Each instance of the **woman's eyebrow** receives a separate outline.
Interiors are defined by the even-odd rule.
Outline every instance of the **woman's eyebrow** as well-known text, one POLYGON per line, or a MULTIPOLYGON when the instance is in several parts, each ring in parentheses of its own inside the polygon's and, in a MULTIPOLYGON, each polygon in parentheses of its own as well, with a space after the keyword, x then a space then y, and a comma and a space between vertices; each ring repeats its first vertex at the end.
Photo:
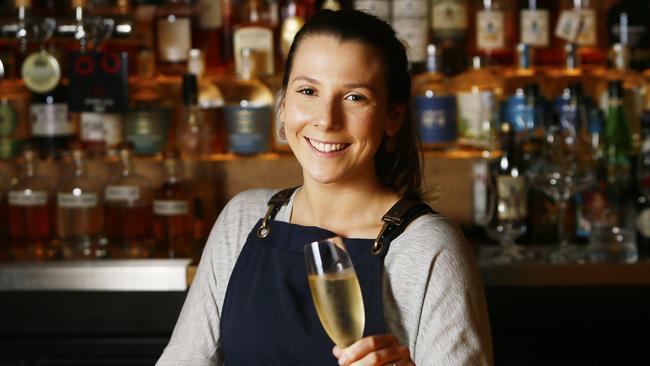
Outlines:
POLYGON ((316 84, 320 84, 318 80, 305 76, 296 76, 292 81, 292 83, 298 81, 305 81, 316 84))

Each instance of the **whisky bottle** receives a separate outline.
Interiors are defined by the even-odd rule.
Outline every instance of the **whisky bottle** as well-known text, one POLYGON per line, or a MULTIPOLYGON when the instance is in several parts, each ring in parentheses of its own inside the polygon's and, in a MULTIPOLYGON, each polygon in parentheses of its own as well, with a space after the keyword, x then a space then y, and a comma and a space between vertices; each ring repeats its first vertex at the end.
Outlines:
POLYGON ((226 136, 225 127, 223 121, 223 113, 224 99, 218 86, 211 80, 205 77, 204 73, 205 69, 205 62, 201 50, 193 49, 190 52, 188 64, 188 72, 196 76, 198 85, 198 102, 204 122, 209 126, 210 130, 209 132, 211 140, 210 145, 210 153, 222 153, 226 152, 226 136))
POLYGON ((134 171, 132 156, 133 144, 123 141, 118 147, 119 165, 119 172, 108 179, 104 192, 104 206, 105 232, 108 239, 109 253, 112 258, 148 258, 154 255, 152 228, 153 219, 152 214, 153 188, 147 179, 134 171))
POLYGON ((456 87, 456 95, 458 107, 458 145, 471 149, 477 149, 487 151, 491 151, 497 148, 497 139, 498 103, 503 93, 502 81, 486 70, 482 68, 481 60, 477 55, 473 59, 473 68, 456 77, 453 83, 456 87))
POLYGON ((49 92, 43 93, 32 93, 30 109, 31 119, 31 139, 33 143, 39 150, 41 156, 49 156, 55 159, 59 159, 65 151, 69 148, 69 144, 74 140, 76 131, 74 124, 69 115, 67 101, 67 88, 64 84, 60 84, 49 92))
POLYGON ((468 0, 432 0, 431 5, 431 43, 435 44, 441 54, 439 67, 441 72, 447 75, 457 75, 467 68, 467 56, 468 18, 469 14, 468 7, 468 0))
POLYGON ((228 147, 230 152, 238 154, 251 154, 267 152, 269 150, 270 132, 271 128, 274 98, 273 94, 269 88, 257 78, 256 66, 260 64, 254 61, 260 54, 253 50, 244 47, 241 53, 241 70, 236 80, 225 84, 222 89, 226 102, 224 109, 224 119, 228 134, 228 147))
POLYGON ((428 45, 427 50, 427 72, 414 77, 413 84, 413 101, 414 115, 419 132, 423 147, 429 149, 449 148, 455 144, 457 138, 456 103, 456 98, 443 74, 439 72, 438 67, 440 59, 436 45, 428 45))
POLYGON ((154 22, 157 61, 158 63, 157 68, 162 74, 176 76, 180 75, 186 71, 187 63, 189 52, 192 47, 193 36, 192 30, 196 21, 196 14, 193 0, 166 0, 165 4, 156 8, 156 12, 154 18, 154 22))
POLYGON ((153 202, 154 222, 154 232, 156 243, 157 256, 173 258, 191 258, 193 254, 194 240, 194 226, 193 219, 194 213, 192 191, 182 177, 181 165, 178 152, 172 150, 164 152, 164 159, 165 179, 161 186, 156 189, 153 202))
POLYGON ((505 93, 512 94, 518 89, 522 89, 525 85, 538 82, 542 75, 532 64, 532 47, 524 43, 519 43, 516 48, 516 67, 504 70, 505 88, 505 93))
MULTIPOLYGON (((281 60, 283 63, 286 59, 295 36, 305 23, 308 15, 308 5, 306 0, 284 0, 280 8, 280 20, 281 24, 280 29, 280 35, 277 40, 279 44, 277 48, 281 54, 281 60)), ((386 2, 386 7, 388 7, 388 3, 386 2)))
POLYGON ((275 71, 274 29, 270 20, 271 16, 267 2, 263 0, 245 0, 242 6, 239 8, 238 21, 234 26, 233 39, 235 70, 236 74, 242 74, 243 63, 241 55, 244 48, 255 51, 259 56, 254 61, 258 63, 255 67, 259 75, 273 75, 275 71))
POLYGON ((597 0, 563 0, 560 8, 561 10, 555 32, 555 35, 569 43, 575 43, 578 48, 578 52, 584 67, 588 68, 594 66, 606 63, 606 55, 604 51, 604 33, 605 27, 603 23, 603 9, 601 1, 597 0))
POLYGON ((563 43, 557 37, 551 36, 552 26, 557 21, 558 5, 555 0, 519 0, 520 7, 519 20, 519 42, 526 44, 533 49, 531 61, 534 66, 552 66, 561 65, 564 54, 561 49, 563 43))
POLYGON ((154 155, 162 152, 166 145, 172 111, 172 106, 168 98, 163 97, 163 93, 155 77, 155 64, 154 55, 151 50, 142 50, 138 55, 138 77, 130 88, 130 95, 129 108, 125 120, 125 139, 134 144, 134 154, 139 155, 154 155))
POLYGON ((475 53, 484 60, 484 67, 512 65, 513 61, 513 46, 515 43, 514 36, 515 18, 513 12, 513 5, 511 0, 481 0, 475 16, 475 53))
POLYGON ((198 103, 198 88, 196 75, 187 73, 183 75, 183 110, 181 119, 176 127, 176 146, 184 158, 196 158, 209 156, 212 152, 213 131, 211 126, 205 122, 204 116, 198 103))
POLYGON ((22 153, 23 163, 22 173, 13 180, 8 192, 9 224, 9 239, 11 256, 17 260, 41 260, 53 258, 58 255, 51 241, 53 225, 52 194, 52 187, 49 178, 39 175, 36 166, 37 161, 36 149, 24 144, 22 153))
POLYGON ((429 41, 429 3, 425 0, 394 0, 391 7, 392 21, 392 25, 398 37, 406 42, 407 46, 407 53, 411 74, 421 73, 424 69, 426 58, 426 48, 429 41))
POLYGON ((622 0, 613 4, 607 11, 607 27, 609 44, 621 43, 623 46, 627 46, 631 53, 630 58, 630 67, 635 70, 640 71, 650 67, 650 28, 648 25, 647 14, 650 14, 650 5, 647 1, 641 0, 622 0))
POLYGON ((4 79, 2 63, 0 60, 0 159, 10 159, 18 155, 20 144, 28 138, 29 114, 29 104, 30 96, 21 79, 4 79))
POLYGON ((104 224, 102 196, 103 186, 101 180, 87 173, 84 152, 79 142, 72 146, 71 152, 72 162, 72 173, 61 178, 57 188, 56 205, 56 233, 61 245, 64 259, 85 259, 102 258, 108 255, 107 241, 103 234, 104 224))
POLYGON ((223 70, 226 65, 222 47, 223 29, 222 0, 198 0, 198 30, 195 45, 205 53, 205 66, 208 71, 218 71, 223 70))

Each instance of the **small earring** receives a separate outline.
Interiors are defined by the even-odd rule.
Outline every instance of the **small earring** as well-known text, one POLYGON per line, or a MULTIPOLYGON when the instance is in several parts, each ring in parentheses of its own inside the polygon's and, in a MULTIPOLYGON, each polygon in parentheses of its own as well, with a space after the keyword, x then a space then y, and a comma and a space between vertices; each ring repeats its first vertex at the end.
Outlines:
POLYGON ((394 136, 388 136, 385 142, 385 149, 388 153, 392 153, 395 152, 396 148, 396 140, 394 136))
POLYGON ((287 141, 286 135, 285 126, 283 121, 280 121, 280 127, 278 131, 278 135, 281 141, 287 141))

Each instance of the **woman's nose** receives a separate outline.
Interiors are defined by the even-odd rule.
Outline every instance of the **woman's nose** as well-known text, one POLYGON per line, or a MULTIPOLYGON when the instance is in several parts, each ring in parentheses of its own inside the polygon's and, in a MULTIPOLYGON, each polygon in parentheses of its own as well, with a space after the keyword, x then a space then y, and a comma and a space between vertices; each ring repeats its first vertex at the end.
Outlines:
POLYGON ((319 104, 317 113, 314 120, 314 125, 322 127, 326 129, 338 129, 341 125, 341 117, 340 105, 334 100, 326 100, 319 104))

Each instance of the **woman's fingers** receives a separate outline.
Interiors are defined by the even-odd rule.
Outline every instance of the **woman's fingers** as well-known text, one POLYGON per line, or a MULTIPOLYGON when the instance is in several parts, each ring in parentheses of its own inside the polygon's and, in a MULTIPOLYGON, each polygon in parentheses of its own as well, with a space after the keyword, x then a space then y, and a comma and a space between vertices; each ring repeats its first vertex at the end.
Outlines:
POLYGON ((402 359, 411 360, 408 349, 399 345, 396 338, 392 335, 378 335, 364 338, 356 342, 352 345, 344 349, 339 347, 333 348, 333 353, 339 360, 339 365, 361 366, 390 364, 390 362, 394 362, 402 359))

